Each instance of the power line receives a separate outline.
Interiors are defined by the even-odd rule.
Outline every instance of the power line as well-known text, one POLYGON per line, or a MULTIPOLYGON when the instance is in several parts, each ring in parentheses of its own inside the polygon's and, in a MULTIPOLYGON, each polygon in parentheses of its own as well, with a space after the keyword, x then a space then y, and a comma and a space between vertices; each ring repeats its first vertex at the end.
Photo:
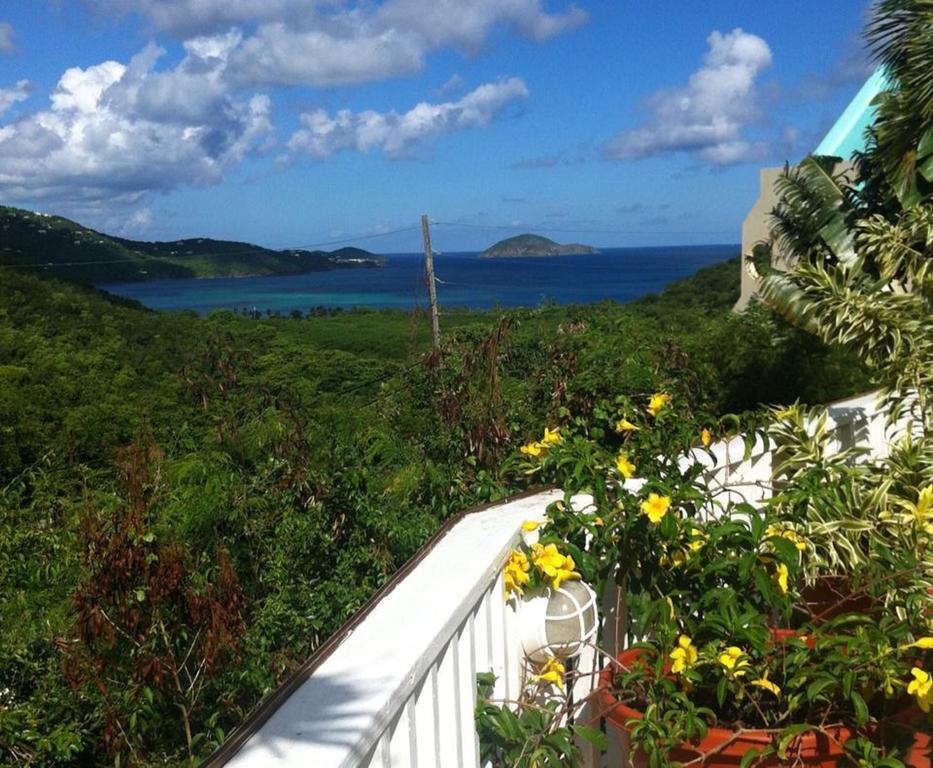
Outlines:
POLYGON ((420 225, 413 225, 383 232, 351 236, 344 238, 291 248, 281 250, 307 250, 313 248, 338 244, 346 242, 354 242, 373 239, 420 229, 420 225))
MULTIPOLYGON (((397 376, 405 374, 422 364, 420 358, 418 361, 407 366, 394 370, 388 372, 376 378, 333 392, 328 392, 320 393, 315 397, 305 403, 305 405, 313 405, 328 398, 341 397, 348 395, 376 384, 382 383, 397 376)), ((373 402, 381 398, 377 397, 373 402)))

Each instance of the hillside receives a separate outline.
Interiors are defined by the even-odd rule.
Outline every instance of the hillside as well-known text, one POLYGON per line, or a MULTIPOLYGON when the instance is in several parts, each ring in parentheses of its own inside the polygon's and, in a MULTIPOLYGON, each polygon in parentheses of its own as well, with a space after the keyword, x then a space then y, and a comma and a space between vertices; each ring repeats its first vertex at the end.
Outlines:
POLYGON ((134 302, 28 270, 5 270, 0 285, 0 569, 0 762, 33 766, 108 765, 189 765, 210 753, 271 688, 325 641, 451 514, 541 481, 518 472, 509 457, 544 423, 572 427, 598 413, 611 424, 622 396, 664 389, 701 410, 736 413, 761 402, 828 400, 864 386, 850 361, 760 312, 729 313, 738 289, 738 262, 709 267, 640 303, 524 308, 495 313, 449 311, 443 318, 443 355, 421 358, 432 346, 425 314, 374 310, 252 320, 226 311, 207 315, 149 311, 134 302), (197 695, 179 694, 164 667, 190 657, 186 670, 200 675, 197 695), (189 713, 195 760, 189 760, 179 704, 189 713), (115 742, 108 724, 116 722, 127 735, 115 742), (108 688, 92 685, 106 667, 108 688), (94 624, 94 609, 108 620, 94 624))
POLYGON ((91 283, 144 281, 178 278, 204 278, 276 275, 349 268, 382 266, 385 258, 356 248, 343 248, 333 252, 301 250, 274 250, 248 243, 201 238, 162 242, 137 241, 103 234, 64 218, 0 206, 0 264, 33 265, 25 268, 91 283))
POLYGON ((599 250, 591 246, 574 243, 568 244, 561 244, 542 236, 530 234, 523 234, 500 241, 484 251, 480 254, 481 258, 514 258, 588 254, 599 253, 599 250))

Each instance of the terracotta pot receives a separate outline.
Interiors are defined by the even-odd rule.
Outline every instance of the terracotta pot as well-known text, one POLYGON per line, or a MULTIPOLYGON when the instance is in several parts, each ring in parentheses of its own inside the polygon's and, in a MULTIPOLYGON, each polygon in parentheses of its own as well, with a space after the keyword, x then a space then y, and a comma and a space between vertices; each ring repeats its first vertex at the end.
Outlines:
MULTIPOLYGON (((713 727, 709 729, 705 738, 696 745, 684 743, 669 753, 670 760, 683 763, 705 757, 692 765, 710 768, 739 766, 744 755, 751 748, 762 749, 772 743, 772 735, 767 732, 751 729, 737 737, 733 730, 713 727)), ((828 768, 838 768, 850 762, 843 757, 846 753, 843 744, 854 734, 851 729, 841 727, 827 729, 827 734, 809 732, 802 735, 793 749, 795 765, 828 768)), ((629 721, 642 719, 643 713, 623 703, 617 701, 611 690, 614 666, 601 671, 598 695, 599 710, 611 725, 619 731, 623 744, 629 752, 629 721)), ((905 763, 910 768, 930 768, 930 735, 916 730, 913 745, 906 756, 905 763)), ((618 655, 618 662, 628 668, 636 667, 644 649, 630 649, 618 655)), ((647 765, 647 757, 636 750, 631 763, 640 768, 647 765)), ((779 766, 783 764, 775 755, 755 766, 779 766)), ((775 639, 779 642, 794 634, 791 630, 775 630, 775 639)))
POLYGON ((804 587, 801 593, 801 598, 809 615, 809 619, 815 622, 827 621, 847 613, 871 613, 877 606, 875 601, 870 596, 860 592, 853 594, 851 580, 846 576, 821 576, 811 585, 804 587))

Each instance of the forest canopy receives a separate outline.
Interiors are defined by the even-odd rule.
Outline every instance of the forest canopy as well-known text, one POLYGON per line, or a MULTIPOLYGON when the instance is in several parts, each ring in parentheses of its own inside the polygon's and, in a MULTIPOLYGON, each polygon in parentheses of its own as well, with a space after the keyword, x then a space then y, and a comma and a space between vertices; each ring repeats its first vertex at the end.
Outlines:
POLYGON ((513 460, 519 446, 538 433, 541 424, 583 425, 595 414, 612 413, 618 396, 665 391, 705 413, 743 413, 768 402, 825 401, 866 387, 860 366, 758 307, 740 316, 728 312, 738 293, 738 260, 732 260, 628 305, 554 306, 489 313, 453 311, 445 315, 443 348, 430 354, 429 324, 422 314, 387 311, 309 312, 306 316, 249 318, 232 314, 157 313, 94 289, 3 268, 0 297, 0 762, 28 765, 161 765, 204 759, 272 688, 341 625, 451 514, 522 489, 532 482, 513 460))

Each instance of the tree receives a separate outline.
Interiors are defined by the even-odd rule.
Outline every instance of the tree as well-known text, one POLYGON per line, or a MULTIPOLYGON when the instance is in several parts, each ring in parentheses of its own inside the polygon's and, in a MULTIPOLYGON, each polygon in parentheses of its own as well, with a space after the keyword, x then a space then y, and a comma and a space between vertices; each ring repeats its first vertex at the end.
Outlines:
POLYGON ((855 351, 884 387, 893 418, 908 408, 929 435, 931 424, 927 406, 933 377, 933 269, 930 265, 933 249, 933 106, 933 0, 882 0, 866 31, 866 38, 891 79, 891 88, 883 94, 867 151, 857 158, 858 177, 853 181, 834 172, 836 158, 809 157, 796 168, 786 168, 778 187, 780 201, 772 215, 772 234, 796 264, 788 273, 771 275, 763 281, 762 296, 777 312, 829 343, 839 343, 855 351))
POLYGON ((874 129, 876 154, 880 165, 902 205, 906 207, 928 200, 933 193, 933 54, 933 0, 881 0, 864 34, 875 58, 885 69, 893 87, 880 95, 874 129))

